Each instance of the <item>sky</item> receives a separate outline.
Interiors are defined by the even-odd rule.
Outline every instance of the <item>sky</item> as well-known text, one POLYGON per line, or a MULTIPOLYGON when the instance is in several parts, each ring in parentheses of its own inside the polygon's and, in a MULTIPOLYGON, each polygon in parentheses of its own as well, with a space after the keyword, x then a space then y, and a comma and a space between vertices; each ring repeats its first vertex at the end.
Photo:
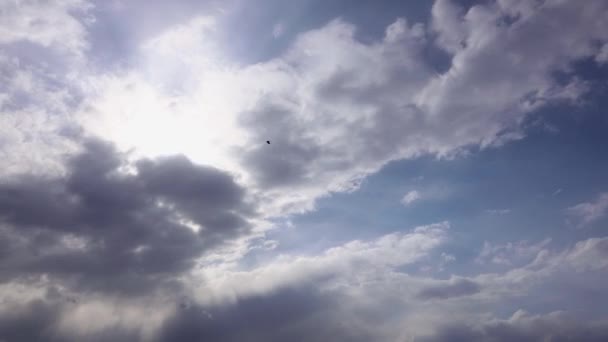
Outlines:
POLYGON ((525 341, 608 341, 608 115, 608 2, 601 0, 400 0, 253 0, 130 0, 2 0, 0 10, 0 341, 100 341, 373 341, 386 342, 525 341))

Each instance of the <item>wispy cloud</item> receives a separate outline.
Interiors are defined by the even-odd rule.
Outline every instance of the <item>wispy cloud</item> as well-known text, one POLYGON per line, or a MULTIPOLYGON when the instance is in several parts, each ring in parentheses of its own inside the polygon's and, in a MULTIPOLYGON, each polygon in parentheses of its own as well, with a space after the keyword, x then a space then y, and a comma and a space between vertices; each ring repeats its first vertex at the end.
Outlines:
POLYGON ((578 220, 578 227, 584 227, 589 225, 605 217, 608 212, 608 193, 602 193, 593 201, 585 202, 569 207, 567 210, 570 216, 578 220))
POLYGON ((419 192, 415 190, 411 190, 413 191, 410 191, 404 195, 400 202, 405 206, 409 206, 410 205, 414 202, 422 198, 419 192))
POLYGON ((285 30, 284 24, 280 22, 278 23, 276 23, 273 27, 272 34, 274 38, 279 38, 284 34, 285 30))
POLYGON ((486 213, 494 215, 505 215, 510 213, 511 211, 511 209, 488 209, 487 208, 486 213))
POLYGON ((482 249, 479 255, 476 259, 476 262, 482 264, 489 263, 503 265, 511 265, 524 262, 529 262, 532 260, 551 243, 551 239, 549 238, 536 243, 531 243, 527 241, 510 242, 503 244, 493 244, 485 241, 482 249))

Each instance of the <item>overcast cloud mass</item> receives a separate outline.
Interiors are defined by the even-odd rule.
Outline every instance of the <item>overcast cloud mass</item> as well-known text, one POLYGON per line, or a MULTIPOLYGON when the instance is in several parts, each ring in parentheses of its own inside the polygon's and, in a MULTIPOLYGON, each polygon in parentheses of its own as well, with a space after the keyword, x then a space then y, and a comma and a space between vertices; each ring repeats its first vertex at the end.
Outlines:
POLYGON ((9 0, 0 2, 0 341, 218 341, 608 341, 608 133, 608 2, 601 0, 288 1, 9 0))

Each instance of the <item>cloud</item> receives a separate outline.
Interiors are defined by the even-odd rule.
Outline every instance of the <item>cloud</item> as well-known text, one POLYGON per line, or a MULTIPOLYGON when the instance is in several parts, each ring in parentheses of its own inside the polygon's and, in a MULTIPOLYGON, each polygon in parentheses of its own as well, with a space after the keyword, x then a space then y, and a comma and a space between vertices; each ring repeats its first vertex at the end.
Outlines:
POLYGON ((89 47, 87 27, 93 19, 90 12, 93 7, 90 2, 78 0, 41 1, 35 0, 3 1, 0 6, 0 157, 3 161, 0 171, 0 177, 10 177, 25 172, 49 175, 57 175, 64 172, 61 161, 63 153, 75 153, 76 147, 67 136, 75 131, 71 116, 83 99, 82 80, 89 75, 90 69, 86 69, 89 47))
POLYGON ((203 307, 195 305, 184 308, 166 322, 160 333, 159 341, 226 341, 245 340, 254 342, 259 341, 320 341, 324 340, 339 341, 369 341, 381 336, 371 327, 342 309, 338 296, 324 294, 310 287, 284 289, 275 293, 249 297, 227 307, 203 307))
MULTIPOLYGON (((225 264, 218 265, 217 273, 210 272, 198 279, 184 279, 191 287, 200 289, 200 293, 194 294, 184 288, 172 288, 148 291, 141 287, 141 279, 136 285, 141 292, 122 297, 118 291, 91 291, 92 287, 78 288, 67 286, 63 278, 54 277, 51 268, 47 277, 30 277, 33 281, 26 283, 4 283, 0 288, 0 296, 4 304, 0 311, 0 338, 13 340, 15 336, 28 336, 30 340, 54 338, 58 341, 96 340, 101 341, 114 340, 195 341, 205 337, 220 341, 238 339, 280 341, 286 338, 298 340, 329 339, 338 341, 384 339, 386 333, 383 328, 366 323, 369 319, 376 320, 367 306, 356 293, 348 293, 343 286, 356 290, 356 282, 373 283, 382 279, 384 271, 415 262, 426 255, 445 240, 447 223, 418 227, 408 233, 389 234, 370 241, 355 241, 330 249, 318 256, 302 257, 282 257, 260 268, 247 271, 227 268, 225 264), (367 314, 362 316, 346 304, 352 302, 367 314), (224 300, 229 293, 238 294, 233 300, 224 300), (222 294, 222 300, 213 300, 212 296, 222 294)), ((112 276, 125 282, 124 276, 114 268, 112 276)), ((132 264, 132 260, 125 258, 121 262, 132 264)), ((108 282, 108 276, 96 281, 108 282)), ((141 269, 141 277, 146 275, 146 269, 141 269)), ((164 281, 158 277, 152 281, 164 281)))
POLYGON ((492 244, 487 241, 484 242, 483 247, 479 255, 475 261, 482 264, 486 263, 490 263, 502 265, 513 265, 513 263, 529 262, 538 256, 540 252, 544 250, 551 242, 550 237, 537 243, 531 243, 527 241, 509 242, 505 244, 492 244))
POLYGON ((191 284, 205 284, 201 286, 194 286, 193 290, 199 301, 213 303, 234 301, 243 296, 268 293, 281 288, 298 285, 327 283, 330 287, 336 284, 348 284, 352 281, 371 281, 377 277, 382 277, 382 272, 389 274, 398 267, 414 263, 423 258, 434 249, 446 241, 449 222, 440 223, 417 227, 410 232, 388 234, 371 241, 353 241, 329 249, 318 255, 312 256, 298 256, 282 255, 257 268, 245 271, 239 271, 223 265, 215 265, 201 268, 195 275, 191 284))
POLYGON ((581 227, 587 226, 603 218, 608 212, 608 193, 601 193, 595 201, 591 202, 585 202, 569 207, 567 210, 570 216, 578 220, 579 222, 578 226, 581 227))
POLYGON ((421 197, 421 196, 418 191, 414 190, 412 190, 405 194, 403 198, 401 200, 401 204, 405 205, 403 206, 408 206, 414 202, 415 201, 419 200, 421 197))
MULTIPOLYGON (((606 273, 606 238, 586 239, 563 251, 552 252, 546 243, 485 244, 479 260, 505 266, 506 271, 436 279, 415 275, 408 267, 416 268, 447 240, 447 222, 339 245, 316 255, 282 255, 249 269, 237 262, 251 247, 249 237, 263 230, 256 220, 312 210, 316 199, 334 192, 355 190, 359 181, 391 161, 425 155, 452 157, 472 146, 495 146, 523 136, 520 124, 526 115, 550 103, 579 100, 587 85, 574 77, 564 83, 553 79, 555 71, 570 72, 570 63, 588 57, 602 63, 608 31, 606 2, 600 0, 539 2, 503 0, 462 8, 453 1, 436 0, 429 25, 398 19, 376 41, 360 42, 358 27, 339 19, 299 35, 283 54, 253 65, 237 65, 223 59, 215 24, 223 18, 198 16, 186 0, 176 14, 151 10, 143 20, 130 20, 141 5, 109 11, 100 2, 92 24, 88 4, 79 1, 39 2, 4 2, 0 7, 0 156, 3 161, 0 177, 0 340, 200 340, 396 340, 409 329, 415 336, 432 330, 451 339, 458 335, 481 339, 510 337, 537 338, 549 336, 541 327, 567 327, 567 319, 519 314, 508 320, 481 321, 482 314, 521 298, 530 302, 535 293, 556 290, 556 298, 570 297, 590 306, 603 304, 597 295, 591 303, 585 293, 603 293, 606 273), (425 50, 437 46, 445 50, 451 63, 440 75, 425 57, 425 50), (464 323, 446 335, 440 328, 453 312, 460 312, 464 323), (96 140, 75 143, 83 134, 77 126, 115 142, 119 147, 96 140), (96 64, 103 51, 118 52, 115 67, 96 64), (114 27, 118 38, 100 35, 93 27, 114 27), (122 12, 122 26, 102 16, 122 12), (123 35, 131 26, 142 26, 140 34, 123 35), (158 23, 151 12, 163 13, 158 23), (135 147, 133 155, 120 153, 135 147), (182 295, 187 305, 176 304, 182 295)), ((586 225, 603 217, 603 193, 597 201, 578 204, 568 210, 586 225)), ((555 336, 604 337, 602 329, 584 325, 593 335, 580 335, 579 325, 569 330, 558 330, 555 336)), ((439 267, 452 259, 443 250, 439 267)))
POLYGON ((556 341, 602 341, 608 338, 608 321, 592 322, 582 321, 567 313, 561 312, 552 312, 545 315, 532 315, 522 310, 513 313, 511 318, 505 320, 495 319, 476 324, 452 324, 438 329, 434 336, 423 337, 415 341, 441 342, 462 341, 543 341, 547 340, 556 341))
POLYGON ((139 300, 131 298, 117 298, 110 296, 98 297, 90 293, 74 295, 60 286, 52 285, 42 289, 42 293, 35 296, 28 296, 28 292, 40 291, 39 284, 30 283, 21 288, 22 293, 13 286, 8 297, 4 288, 15 284, 4 283, 0 289, 2 293, 3 306, 0 310, 0 339, 8 341, 51 341, 66 342, 86 340, 91 341, 150 341, 154 339, 164 320, 174 314, 173 302, 164 300, 139 300), (11 292, 15 292, 19 298, 10 298, 11 292))
POLYGON ((554 298, 552 305, 572 305, 572 303, 585 303, 587 312, 601 304, 596 297, 588 297, 589 293, 594 291, 603 292, 599 285, 605 281, 608 269, 608 265, 606 261, 608 238, 591 238, 579 241, 570 247, 559 251, 554 251, 546 247, 542 247, 543 242, 534 245, 522 246, 512 249, 512 253, 504 253, 504 259, 498 259, 505 266, 515 265, 501 272, 481 273, 470 279, 482 285, 485 297, 492 300, 500 298, 522 298, 528 303, 550 295, 555 296, 566 296, 567 300, 562 301, 554 298))
POLYGON ((423 299, 448 299, 453 297, 457 297, 471 295, 478 293, 481 289, 480 285, 472 281, 465 279, 455 279, 448 284, 444 284, 439 286, 433 286, 422 289, 419 293, 418 296, 423 299))
POLYGON ((604 64, 608 62, 608 44, 604 44, 602 48, 598 54, 596 55, 595 59, 597 63, 604 64))
MULTIPOLYGON (((490 146, 521 137, 518 124, 526 114, 554 101, 575 100, 585 91, 584 84, 575 80, 565 85, 558 84, 552 77, 554 70, 566 70, 570 62, 595 54, 593 39, 604 40, 604 21, 579 5, 562 2, 528 8, 521 6, 516 10, 503 3, 477 5, 466 11, 449 1, 437 1, 434 6, 432 24, 439 38, 437 42, 451 54, 451 68, 438 76, 422 55, 424 47, 434 43, 421 24, 410 24, 401 18, 389 26, 383 39, 369 44, 363 44, 355 38, 356 27, 338 19, 324 27, 301 35, 285 55, 256 66, 260 80, 279 73, 284 83, 266 90, 254 108, 242 114, 241 121, 252 137, 250 145, 243 148, 244 168, 249 171, 259 186, 275 196, 289 188, 309 196, 285 198, 283 204, 287 210, 313 208, 309 200, 330 191, 348 190, 352 180, 374 172, 390 160, 409 158, 422 154, 450 155, 470 145, 490 146), (563 33, 536 41, 536 37, 545 37, 544 30, 564 17, 571 21, 573 26, 562 27, 563 33), (271 155, 255 143, 269 138, 277 142, 271 155), (507 16, 514 21, 507 26, 500 21, 507 16)), ((606 13, 605 3, 593 2, 596 13, 606 13)))
POLYGON ((83 66, 86 49, 86 29, 84 23, 75 17, 77 13, 86 13, 89 7, 86 3, 79 1, 3 1, 0 6, 0 157, 3 161, 0 171, 0 177, 8 177, 25 172, 56 174, 63 172, 59 160, 64 152, 74 152, 75 146, 65 137, 70 126, 66 116, 69 111, 73 111, 82 98, 79 85, 80 70, 83 66))
POLYGON ((493 215, 505 215, 510 213, 511 211, 511 209, 487 209, 486 212, 493 215))
MULTIPOLYGON (((180 151, 196 162, 210 163, 239 175, 247 185, 263 199, 261 209, 267 216, 279 216, 312 210, 316 199, 333 192, 355 190, 361 179, 378 170, 389 161, 429 154, 441 157, 454 156, 471 146, 498 145, 523 136, 520 124, 527 114, 546 104, 562 101, 576 101, 588 88, 575 78, 561 84, 553 78, 555 71, 568 71, 571 62, 598 54, 595 42, 608 39, 601 15, 608 10, 603 1, 592 1, 593 12, 576 3, 560 2, 531 6, 501 2, 480 4, 465 10, 451 1, 436 1, 429 25, 399 19, 389 25, 380 39, 364 43, 357 39, 358 27, 338 18, 320 28, 300 33, 284 52, 268 60, 251 65, 235 65, 221 55, 221 34, 201 24, 203 18, 195 17, 183 24, 163 27, 163 31, 136 43, 142 63, 127 73, 91 78, 97 95, 90 98, 77 120, 89 130, 117 142, 121 149, 135 148, 143 156, 155 156, 180 151), (450 69, 440 74, 427 60, 425 53, 430 46, 443 48, 450 57, 450 69), (167 144, 160 144, 155 136, 160 132, 176 132, 167 144), (162 48, 163 37, 172 37, 172 49, 162 48), (559 34, 545 32, 545 27, 559 26, 559 34), (558 25, 567 19, 572 25, 558 25)), ((221 27, 222 16, 218 14, 211 20, 221 27)))
POLYGON ((87 11, 92 7, 87 1, 75 0, 63 0, 50 2, 34 0, 26 0, 24 1, 5 1, 0 6, 0 44, 7 44, 25 40, 46 47, 66 51, 72 54, 82 54, 87 47, 85 22, 87 11))
MULTIPOLYGON (((500 273, 488 273, 473 277, 453 277, 449 280, 431 279, 403 273, 399 267, 419 261, 441 244, 445 228, 438 225, 418 228, 408 234, 390 235, 374 240, 348 243, 329 250, 317 256, 303 257, 282 257, 259 268, 247 271, 223 268, 191 284, 201 287, 200 295, 188 295, 188 291, 116 299, 109 293, 93 294, 88 292, 80 293, 60 286, 58 290, 53 290, 42 280, 37 291, 34 283, 7 288, 4 283, 0 291, 5 304, 0 311, 0 338, 8 339, 29 329, 30 339, 56 337, 56 341, 99 340, 179 340, 195 341, 205 338, 220 341, 241 340, 245 335, 251 341, 310 340, 409 340, 449 341, 464 336, 471 340, 504 339, 515 336, 535 340, 544 337, 576 336, 583 340, 596 336, 600 341, 605 331, 605 323, 582 323, 565 312, 531 315, 519 310, 509 319, 503 320, 482 312, 497 305, 508 311, 511 305, 528 305, 532 300, 522 294, 536 297, 534 288, 545 292, 556 288, 574 269, 585 284, 591 274, 605 274, 606 263, 597 264, 597 260, 606 260, 606 239, 590 239, 581 241, 571 248, 537 258, 532 263, 500 273), (213 296, 216 289, 239 294, 233 300, 205 301, 203 296, 213 296)), ((577 298, 586 291, 603 289, 604 281, 598 281, 595 287, 577 287, 570 284, 556 293, 557 298, 577 298)), ((589 308, 604 305, 596 299, 589 308)))
POLYGON ((2 310, 0 313, 0 339, 8 341, 45 341, 49 339, 52 330, 52 326, 56 321, 56 317, 57 307, 48 305, 44 302, 39 300, 30 302, 18 309, 10 312, 2 310))
MULTIPOLYGON (((168 3, 160 1, 131 0, 133 1, 94 1, 94 6, 89 13, 94 19, 87 26, 87 35, 89 47, 89 62, 94 65, 97 70, 102 70, 106 72, 122 69, 126 66, 130 68, 141 62, 138 49, 141 42, 159 36, 169 28, 181 25, 199 17, 203 14, 207 17, 215 16, 220 12, 232 7, 235 2, 231 0, 223 1, 212 0, 190 1, 183 1, 168 3)), ((198 42, 204 44, 203 40, 198 42)))
POLYGON ((251 229, 248 219, 255 215, 253 208, 246 200, 246 191, 235 183, 232 176, 214 168, 194 164, 182 156, 138 161, 131 172, 125 172, 126 162, 123 155, 118 154, 110 144, 96 140, 86 140, 82 153, 69 159, 66 177, 52 178, 25 174, 0 184, 0 217, 2 224, 2 241, 8 248, 2 261, 1 278, 47 275, 60 282, 104 292, 135 293, 159 286, 175 286, 177 276, 193 267, 196 258, 213 248, 248 235, 251 229))

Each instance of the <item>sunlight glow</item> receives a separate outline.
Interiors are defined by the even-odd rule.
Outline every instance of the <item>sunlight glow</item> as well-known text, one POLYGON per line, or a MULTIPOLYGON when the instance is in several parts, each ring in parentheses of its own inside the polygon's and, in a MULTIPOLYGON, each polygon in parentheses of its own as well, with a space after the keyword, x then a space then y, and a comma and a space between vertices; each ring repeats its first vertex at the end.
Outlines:
POLYGON ((205 38, 212 26, 212 20, 198 18, 187 24, 173 29, 145 43, 141 48, 140 64, 137 70, 123 75, 114 75, 96 79, 91 86, 98 95, 85 110, 84 125, 97 134, 111 138, 122 150, 133 150, 133 157, 152 157, 174 154, 183 154, 198 163, 234 170, 236 166, 232 161, 230 148, 244 144, 244 135, 237 126, 236 117, 246 99, 245 91, 240 92, 235 88, 237 74, 217 56, 215 44, 205 38))

